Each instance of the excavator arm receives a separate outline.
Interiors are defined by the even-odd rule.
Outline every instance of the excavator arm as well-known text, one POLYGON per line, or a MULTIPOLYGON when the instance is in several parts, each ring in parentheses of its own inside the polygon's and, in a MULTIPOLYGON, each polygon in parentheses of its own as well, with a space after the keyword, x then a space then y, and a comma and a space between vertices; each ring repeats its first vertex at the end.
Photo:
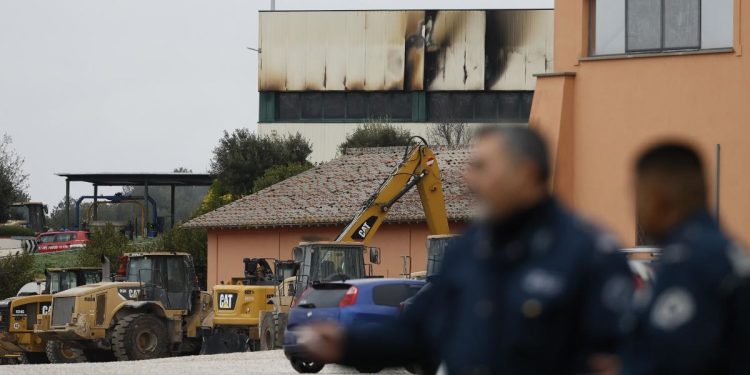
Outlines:
POLYGON ((378 230, 393 205, 410 190, 416 186, 418 191, 430 234, 435 235, 450 234, 439 167, 433 151, 428 147, 426 141, 420 137, 414 137, 420 140, 422 144, 407 147, 404 157, 389 177, 385 180, 374 194, 370 196, 358 213, 336 239, 337 242, 360 242, 366 245, 378 230))

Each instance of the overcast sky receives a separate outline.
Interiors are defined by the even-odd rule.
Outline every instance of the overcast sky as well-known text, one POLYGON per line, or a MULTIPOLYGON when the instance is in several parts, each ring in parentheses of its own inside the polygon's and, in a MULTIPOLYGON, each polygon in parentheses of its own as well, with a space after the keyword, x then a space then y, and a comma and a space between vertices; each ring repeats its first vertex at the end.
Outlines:
MULTIPOLYGON (((25 171, 30 174, 30 191, 32 198, 53 206, 64 196, 64 180, 53 174, 63 172, 168 172, 179 165, 200 172, 207 172, 212 150, 224 131, 246 126, 254 131, 257 121, 257 55, 245 48, 257 46, 258 10, 269 9, 270 0, 0 0, 0 133, 12 135, 16 149, 26 159, 25 171)), ((277 0, 276 9, 345 9, 552 8, 553 0, 442 0, 421 1, 399 0, 358 1, 277 0)), ((88 184, 73 184, 72 196, 92 193, 88 184)))

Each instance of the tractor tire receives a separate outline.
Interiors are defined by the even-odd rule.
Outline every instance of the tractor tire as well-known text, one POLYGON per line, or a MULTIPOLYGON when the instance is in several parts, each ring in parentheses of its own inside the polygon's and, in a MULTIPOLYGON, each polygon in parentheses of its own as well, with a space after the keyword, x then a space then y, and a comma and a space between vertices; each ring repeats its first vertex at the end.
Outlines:
POLYGON ((320 372, 323 368, 324 364, 319 363, 310 361, 303 360, 299 358, 291 358, 290 361, 292 367, 299 373, 316 373, 320 372))
POLYGON ((45 350, 47 358, 51 364, 76 363, 88 362, 86 356, 81 349, 73 348, 58 341, 51 340, 46 343, 45 350))
POLYGON ((45 364, 49 363, 45 352, 26 352, 21 354, 19 357, 19 364, 45 364))
POLYGON ((276 320, 273 313, 269 312, 262 312, 261 318, 259 326, 260 346, 260 351, 274 350, 276 347, 276 320))
POLYGON ((152 315, 136 313, 129 315, 124 318, 117 321, 113 331, 111 344, 114 355, 118 361, 143 360, 166 357, 169 353, 169 345, 167 328, 162 320, 152 315))
POLYGON ((282 348, 284 341, 284 335, 288 322, 288 314, 284 313, 278 313, 276 316, 276 338, 275 343, 277 346, 277 348, 282 348))

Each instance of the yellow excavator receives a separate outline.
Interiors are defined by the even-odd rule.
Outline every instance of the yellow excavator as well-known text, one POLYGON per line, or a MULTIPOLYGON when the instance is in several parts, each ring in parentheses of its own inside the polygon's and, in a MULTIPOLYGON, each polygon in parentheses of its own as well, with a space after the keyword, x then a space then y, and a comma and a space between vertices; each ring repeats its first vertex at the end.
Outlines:
POLYGON ((395 203, 413 188, 417 187, 430 235, 445 235, 450 233, 439 167, 434 153, 423 138, 415 137, 417 143, 407 147, 402 160, 371 196, 367 199, 351 221, 333 242, 303 242, 292 250, 293 261, 287 264, 285 273, 278 273, 273 280, 275 294, 264 297, 268 292, 268 285, 216 285, 213 290, 213 313, 204 323, 203 353, 220 353, 232 351, 268 350, 280 347, 286 325, 288 311, 293 303, 294 297, 314 282, 364 278, 368 276, 364 255, 369 252, 370 264, 380 263, 380 250, 368 245, 395 203), (222 308, 222 301, 239 299, 235 305, 229 304, 222 308), (257 298, 264 298, 266 304, 257 304, 257 298))

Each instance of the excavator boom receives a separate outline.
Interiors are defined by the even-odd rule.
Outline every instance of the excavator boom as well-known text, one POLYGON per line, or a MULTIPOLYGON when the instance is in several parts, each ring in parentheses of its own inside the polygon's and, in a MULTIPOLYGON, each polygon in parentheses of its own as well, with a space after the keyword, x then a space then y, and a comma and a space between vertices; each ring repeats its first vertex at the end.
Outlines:
POLYGON ((423 139, 417 137, 423 144, 412 146, 407 149, 403 159, 388 178, 384 181, 376 192, 364 203, 362 208, 346 228, 336 238, 336 242, 360 242, 366 245, 378 230, 392 206, 411 189, 416 186, 422 204, 430 234, 437 235, 450 233, 445 205, 439 166, 434 154, 423 139))

